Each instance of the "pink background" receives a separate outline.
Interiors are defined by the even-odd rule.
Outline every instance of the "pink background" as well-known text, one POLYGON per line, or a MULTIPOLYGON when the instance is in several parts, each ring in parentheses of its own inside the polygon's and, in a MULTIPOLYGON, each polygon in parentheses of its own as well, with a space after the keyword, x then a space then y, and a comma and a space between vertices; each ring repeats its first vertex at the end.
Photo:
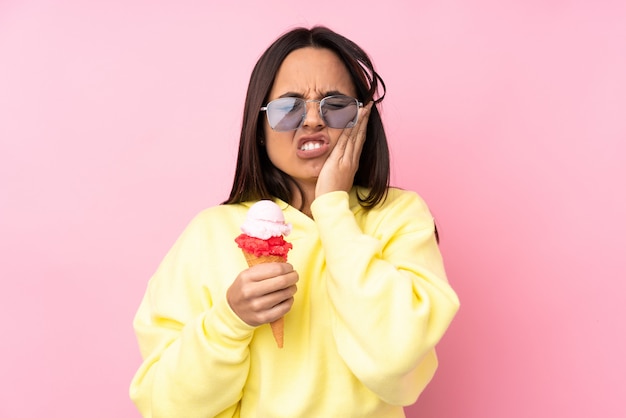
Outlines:
POLYGON ((0 417, 138 417, 126 391, 140 358, 130 323, 151 274, 193 214, 224 199, 230 188, 245 90, 252 66, 263 49, 279 34, 296 25, 326 24, 356 41, 371 54, 389 89, 382 111, 392 145, 393 184, 422 193, 438 220, 449 276, 462 301, 462 309, 440 345, 441 369, 416 405, 407 409, 408 416, 437 418, 626 417, 625 267, 626 91, 626 5, 623 1, 380 1, 251 2, 243 6, 206 2, 1 0, 0 6, 0 315, 2 319, 0 353, 0 417))

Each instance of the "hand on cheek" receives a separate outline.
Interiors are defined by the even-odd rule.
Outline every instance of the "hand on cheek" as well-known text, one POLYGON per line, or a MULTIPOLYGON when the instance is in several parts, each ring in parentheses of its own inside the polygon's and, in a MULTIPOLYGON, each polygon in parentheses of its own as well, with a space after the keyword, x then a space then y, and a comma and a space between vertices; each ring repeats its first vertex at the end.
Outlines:
POLYGON ((349 191, 353 185, 354 177, 358 169, 360 156, 366 136, 367 125, 369 116, 373 103, 371 102, 360 109, 357 124, 351 128, 345 128, 342 132, 337 143, 329 156, 321 170, 317 181, 316 188, 315 197, 319 197, 323 194, 335 191, 349 191))

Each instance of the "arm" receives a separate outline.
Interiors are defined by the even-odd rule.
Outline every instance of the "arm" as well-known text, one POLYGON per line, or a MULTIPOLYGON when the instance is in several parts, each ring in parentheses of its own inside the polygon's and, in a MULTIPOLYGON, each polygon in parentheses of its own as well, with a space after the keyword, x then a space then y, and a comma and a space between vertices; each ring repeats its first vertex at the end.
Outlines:
POLYGON ((150 282, 147 291, 136 315, 134 325, 142 355, 144 359, 131 384, 130 395, 144 417, 181 417, 232 416, 242 395, 242 390, 248 374, 249 364, 249 345, 254 329, 241 320, 230 308, 218 284, 211 286, 217 294, 211 294, 206 279, 215 280, 216 270, 208 258, 215 250, 207 240, 207 226, 197 218, 188 227, 165 258, 150 282))
POLYGON ((397 198, 390 196, 384 210, 372 214, 358 209, 355 214, 350 210, 348 194, 344 192, 332 192, 319 197, 313 202, 312 209, 320 234, 329 271, 328 291, 334 313, 333 329, 339 351, 345 362, 359 380, 389 404, 412 404, 433 375, 437 364, 434 347, 443 335, 459 307, 458 298, 447 282, 440 253, 434 237, 434 224, 426 205, 413 193, 403 193, 397 198))

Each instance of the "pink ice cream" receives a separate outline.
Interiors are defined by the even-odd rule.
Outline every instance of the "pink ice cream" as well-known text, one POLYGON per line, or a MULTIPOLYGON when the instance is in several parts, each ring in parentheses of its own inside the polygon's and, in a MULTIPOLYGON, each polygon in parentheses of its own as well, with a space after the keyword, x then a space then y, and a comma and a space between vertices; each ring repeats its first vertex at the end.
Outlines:
POLYGON ((286 236, 291 232, 292 228, 291 224, 285 223, 284 215, 280 207, 272 201, 268 200, 261 200, 252 205, 248 211, 246 220, 241 227, 242 232, 248 236, 266 240, 272 237, 286 236))
POLYGON ((248 211, 246 220, 241 226, 242 234, 238 236, 235 240, 240 248, 246 253, 257 257, 266 256, 273 256, 282 257, 286 261, 288 252, 293 246, 284 240, 282 236, 290 234, 292 228, 291 224, 286 223, 281 209, 278 205, 269 200, 261 200, 250 207, 248 211))

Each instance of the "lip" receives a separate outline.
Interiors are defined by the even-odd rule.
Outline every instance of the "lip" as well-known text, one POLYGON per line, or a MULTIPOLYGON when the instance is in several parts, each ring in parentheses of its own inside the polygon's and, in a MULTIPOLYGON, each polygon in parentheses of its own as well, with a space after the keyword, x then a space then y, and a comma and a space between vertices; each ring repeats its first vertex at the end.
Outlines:
POLYGON ((300 137, 297 142, 297 146, 296 153, 299 158, 308 159, 312 158, 316 158, 323 155, 327 153, 330 145, 329 139, 322 133, 319 133, 314 135, 307 135, 300 137), (308 150, 301 150, 302 146, 308 142, 314 142, 322 144, 319 148, 308 150))

